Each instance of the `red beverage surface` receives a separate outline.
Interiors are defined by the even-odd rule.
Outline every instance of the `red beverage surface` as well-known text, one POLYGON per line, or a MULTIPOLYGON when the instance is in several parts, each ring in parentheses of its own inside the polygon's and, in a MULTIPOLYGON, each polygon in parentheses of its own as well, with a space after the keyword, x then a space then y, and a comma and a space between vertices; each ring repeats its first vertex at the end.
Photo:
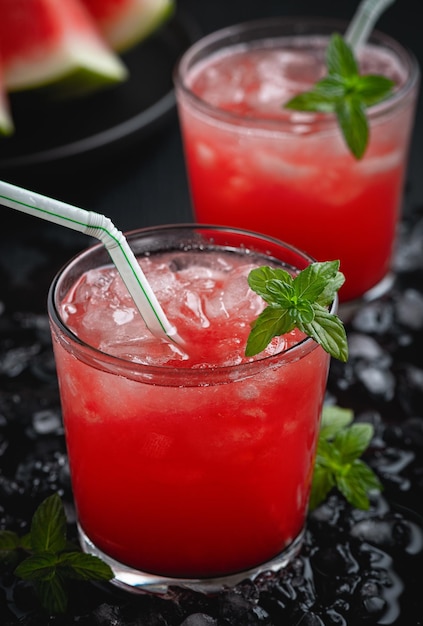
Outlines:
MULTIPOLYGON (((297 93, 310 89, 313 83, 326 73, 322 62, 326 41, 318 49, 270 48, 253 51, 239 48, 217 55, 193 70, 187 81, 193 92, 209 104, 236 115, 224 118, 199 111, 181 92, 179 96, 179 108, 194 211, 198 222, 236 226, 275 236, 296 246, 321 261, 339 259, 346 281, 340 292, 340 300, 352 300, 362 295, 386 276, 390 267, 400 209, 414 103, 412 97, 405 101, 404 106, 371 120, 369 146, 363 159, 358 161, 350 154, 336 124, 326 117, 283 110, 283 103, 297 93)), ((362 73, 380 73, 391 77, 399 87, 404 81, 403 71, 392 54, 377 52, 375 47, 369 45, 360 57, 362 73)))
MULTIPOLYGON (((114 269, 98 270, 82 278, 69 294, 62 311, 68 325, 85 340, 130 360, 161 364, 161 368, 180 377, 153 381, 151 368, 146 375, 123 375, 111 366, 107 372, 71 355, 60 341, 54 342, 74 494, 80 523, 85 533, 100 549, 117 560, 135 568, 164 575, 206 577, 239 571, 259 564, 280 553, 301 531, 306 515, 320 415, 326 383, 329 356, 318 346, 303 356, 280 365, 280 357, 269 356, 265 365, 248 371, 227 364, 245 362, 244 351, 250 322, 264 305, 248 288, 246 277, 253 264, 245 256, 223 255, 215 268, 207 262, 193 267, 186 263, 190 255, 166 255, 157 266, 155 260, 143 260, 143 268, 170 320, 188 341, 182 351, 150 337, 114 269), (201 385, 191 378, 196 372, 203 376, 201 385)), ((303 337, 295 332, 274 343, 268 354, 297 343, 303 337)))

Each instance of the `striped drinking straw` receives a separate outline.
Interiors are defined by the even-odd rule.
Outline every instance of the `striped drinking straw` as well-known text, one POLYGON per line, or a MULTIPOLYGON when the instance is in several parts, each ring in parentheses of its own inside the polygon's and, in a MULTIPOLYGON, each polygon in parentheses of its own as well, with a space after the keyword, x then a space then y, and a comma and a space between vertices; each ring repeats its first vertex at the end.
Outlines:
POLYGON ((350 45, 353 50, 357 51, 359 47, 365 43, 379 17, 389 5, 393 4, 394 0, 362 0, 347 29, 345 35, 346 42, 350 45))
POLYGON ((110 219, 101 214, 76 207, 68 204, 30 191, 5 182, 0 181, 0 203, 4 205, 46 220, 75 230, 96 238, 104 244, 122 279, 125 284, 149 330, 157 337, 169 339, 174 342, 183 344, 183 340, 179 337, 176 329, 167 319, 161 306, 151 288, 124 235, 113 224, 110 219))

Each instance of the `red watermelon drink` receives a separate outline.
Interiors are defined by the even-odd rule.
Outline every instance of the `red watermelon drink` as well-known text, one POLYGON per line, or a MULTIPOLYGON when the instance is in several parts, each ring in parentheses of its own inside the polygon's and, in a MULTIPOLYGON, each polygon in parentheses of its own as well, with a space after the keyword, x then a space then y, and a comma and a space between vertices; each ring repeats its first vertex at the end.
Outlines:
POLYGON ((183 347, 151 336, 101 244, 79 255, 58 274, 49 293, 49 310, 74 495, 83 549, 110 562, 117 584, 163 592, 167 584, 181 584, 207 590, 238 581, 263 569, 281 567, 299 550, 304 529, 319 425, 330 356, 316 342, 297 330, 273 339, 266 350, 254 357, 245 357, 245 347, 251 323, 264 307, 263 300, 248 287, 247 276, 252 268, 265 265, 283 267, 292 274, 310 265, 310 257, 279 241, 235 229, 212 227, 180 226, 135 231, 127 237, 167 317, 186 341, 183 347))
POLYGON ((408 150, 418 85, 418 69, 415 59, 396 42, 377 32, 358 54, 360 73, 382 74, 395 81, 394 93, 389 99, 367 109, 370 128, 370 142, 363 158, 357 160, 348 149, 333 115, 287 110, 283 105, 294 96, 308 90, 326 74, 325 55, 330 34, 344 31, 344 24, 279 18, 233 26, 205 37, 187 50, 175 72, 175 84, 194 213, 199 222, 226 224, 266 233, 293 244, 320 260, 339 258, 346 281, 340 292, 341 302, 361 298, 387 277, 390 268, 401 204, 408 150))

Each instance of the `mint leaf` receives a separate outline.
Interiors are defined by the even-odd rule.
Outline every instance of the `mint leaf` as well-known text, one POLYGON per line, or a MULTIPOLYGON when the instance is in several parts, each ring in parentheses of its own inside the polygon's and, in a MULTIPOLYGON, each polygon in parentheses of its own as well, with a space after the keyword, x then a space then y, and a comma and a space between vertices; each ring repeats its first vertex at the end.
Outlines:
POLYGON ((8 531, 0 531, 0 558, 8 562, 16 561, 16 556, 19 550, 29 553, 17 566, 14 571, 15 575, 34 584, 42 605, 50 614, 61 613, 65 611, 67 606, 67 592, 66 583, 69 579, 88 580, 109 580, 114 577, 111 568, 97 557, 74 550, 66 537, 66 518, 64 508, 60 498, 56 493, 42 502, 34 514, 31 525, 31 532, 20 539, 16 533, 8 531))
POLYGON ((93 555, 80 552, 72 552, 63 554, 60 559, 59 566, 62 572, 66 573, 66 577, 81 580, 110 580, 112 573, 110 567, 99 558, 93 555))
POLYGON ((357 83, 357 91, 359 95, 366 107, 376 104, 390 95, 394 84, 391 80, 383 76, 377 75, 360 75, 360 79, 357 83))
POLYGON ((336 487, 352 506, 365 510, 370 507, 369 492, 382 489, 382 485, 373 470, 360 458, 370 443, 374 433, 372 425, 367 423, 353 423, 353 415, 351 411, 335 407, 324 407, 313 476, 310 500, 310 510, 314 510, 325 499, 331 490, 336 487))
POLYGON ((351 463, 360 456, 362 455, 369 445, 373 436, 373 428, 371 424, 367 423, 354 423, 347 428, 340 430, 335 436, 338 450, 345 464, 351 463))
POLYGON ((319 435, 322 442, 331 439, 336 433, 352 423, 354 415, 352 410, 339 407, 340 406, 325 405, 322 413, 320 429, 319 435))
POLYGON ((326 470, 326 468, 316 462, 313 475, 312 487, 309 502, 309 508, 312 512, 320 504, 325 501, 330 492, 336 485, 333 473, 326 470))
POLYGON ((359 68, 353 52, 344 40, 341 35, 334 33, 331 38, 329 44, 326 54, 326 60, 328 75, 331 76, 353 79, 359 76, 359 68))
POLYGON ((333 357, 345 363, 348 358, 348 349, 345 329, 340 319, 335 314, 330 314, 328 310, 315 303, 313 307, 314 313, 314 317, 312 321, 303 325, 299 326, 299 328, 323 347, 323 349, 333 357))
POLYGON ((273 301, 273 297, 268 290, 268 282, 271 280, 278 280, 292 286, 293 279, 290 273, 280 268, 275 269, 268 266, 262 266, 251 271, 248 278, 249 286, 253 290, 266 301, 271 302, 273 301))
POLYGON ((339 268, 339 261, 313 262, 294 277, 284 270, 265 266, 252 270, 248 277, 249 287, 265 300, 267 306, 252 324, 245 351, 246 356, 253 356, 263 351, 274 337, 287 333, 297 328, 312 338, 334 357, 346 362, 348 355, 348 348, 345 328, 337 316, 328 312, 326 307, 332 302, 345 279, 339 268))
POLYGON ((66 518, 61 500, 58 494, 53 494, 42 503, 34 514, 31 526, 31 533, 30 531, 32 549, 37 552, 56 552, 62 550, 66 547, 66 518))
POLYGON ((18 565, 18 566, 15 570, 15 574, 21 578, 27 580, 42 580, 47 581, 53 579, 55 575, 55 571, 58 563, 58 559, 56 555, 48 552, 35 554, 28 557, 18 565))
POLYGON ((67 602, 66 580, 70 579, 87 580, 109 580, 113 575, 109 566, 96 556, 80 552, 58 553, 45 552, 27 557, 15 570, 15 574, 21 578, 34 582, 43 605, 51 613, 66 611, 67 602))
POLYGON ((384 76, 367 74, 361 76, 353 51, 339 34, 334 33, 330 39, 326 54, 327 76, 317 82, 311 90, 297 95, 291 99, 285 104, 285 108, 295 110, 310 111, 335 114, 345 141, 351 152, 356 159, 361 159, 366 151, 369 139, 369 127, 366 112, 367 108, 389 97, 393 90, 394 82, 384 76))
POLYGON ((344 138, 352 153, 357 159, 361 159, 366 149, 369 138, 369 129, 364 107, 359 97, 355 96, 349 96, 337 104, 336 111, 339 125, 343 134, 344 138))
POLYGON ((336 291, 344 283, 344 278, 342 274, 338 272, 340 263, 337 261, 326 261, 328 262, 313 263, 308 266, 297 275, 293 282, 296 293, 299 299, 305 298, 323 305, 328 305, 333 301, 336 291))
POLYGON ((45 581, 40 581, 36 582, 35 586, 42 605, 50 615, 65 613, 68 603, 68 596, 65 583, 58 575, 47 582, 45 581))
POLYGON ((268 346, 273 337, 284 334, 292 330, 294 326, 287 310, 280 309, 275 307, 270 306, 265 308, 255 321, 251 329, 247 342, 245 352, 246 356, 252 356, 261 352, 268 346))
POLYGON ((368 509, 370 505, 368 495, 371 490, 381 490, 381 484, 371 469, 360 459, 355 459, 345 473, 340 473, 336 479, 336 486, 346 499, 353 507, 364 510, 368 509))
POLYGON ((11 531, 4 530, 0 532, 0 558, 2 558, 3 552, 5 556, 11 551, 16 550, 20 546, 20 542, 19 537, 16 533, 11 531))

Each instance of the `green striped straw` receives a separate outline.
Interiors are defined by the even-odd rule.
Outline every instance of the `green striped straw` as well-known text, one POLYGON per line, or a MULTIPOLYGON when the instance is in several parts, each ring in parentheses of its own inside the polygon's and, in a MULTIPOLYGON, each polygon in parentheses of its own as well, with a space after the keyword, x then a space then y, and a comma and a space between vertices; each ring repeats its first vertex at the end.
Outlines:
POLYGON ((378 19, 388 6, 392 4, 396 0, 363 0, 360 4, 347 29, 345 35, 345 41, 350 45, 353 50, 356 50, 365 43, 375 24, 378 19))
POLYGON ((0 203, 4 205, 46 220, 75 230, 99 239, 105 246, 147 326, 152 333, 157 337, 169 339, 177 343, 183 343, 175 328, 167 319, 161 306, 151 288, 135 256, 122 232, 115 227, 109 218, 95 212, 85 210, 4 182, 0 180, 0 203))

